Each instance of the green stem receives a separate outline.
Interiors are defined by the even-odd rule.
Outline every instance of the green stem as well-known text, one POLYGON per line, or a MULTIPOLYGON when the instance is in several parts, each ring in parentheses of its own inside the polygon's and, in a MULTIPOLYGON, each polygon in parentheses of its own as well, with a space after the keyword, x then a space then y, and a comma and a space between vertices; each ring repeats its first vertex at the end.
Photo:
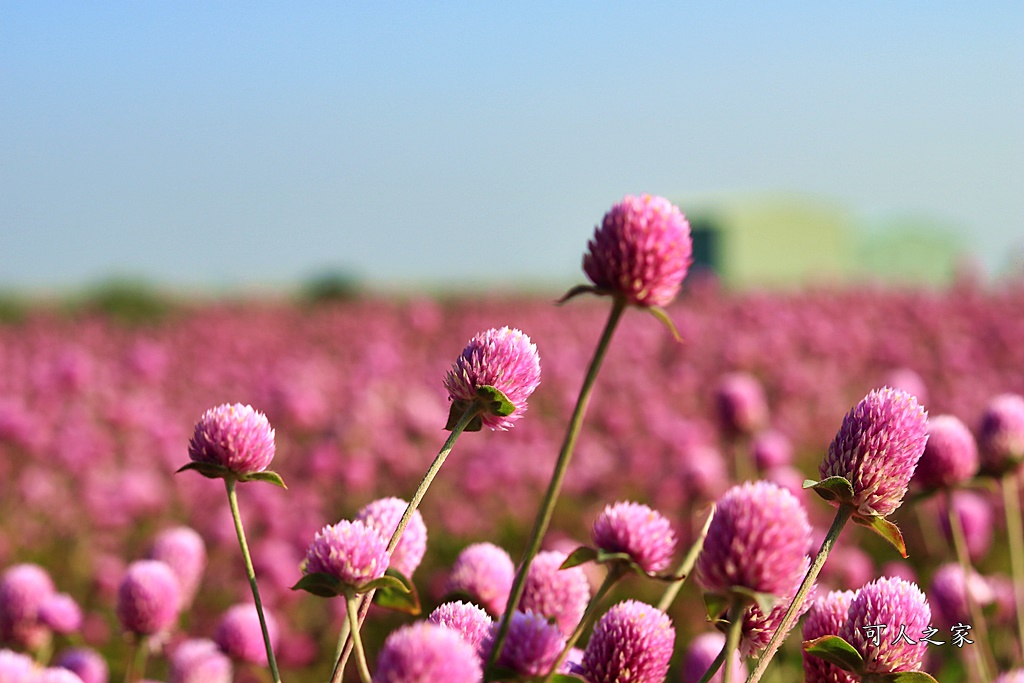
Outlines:
MULTIPOLYGON (((480 414, 484 407, 474 400, 469 406, 452 429, 448 437, 422 479, 388 544, 387 551, 389 555, 395 550, 405 529, 432 482, 459 438, 471 421, 480 414)), ((346 637, 343 631, 338 643, 344 642, 344 646, 336 660, 331 682, 340 683, 354 644, 354 640, 369 611, 375 591, 370 591, 362 596, 359 606, 357 620, 349 622, 349 630, 351 637, 346 637)))
POLYGON ((551 479, 533 528, 526 550, 514 579, 506 607, 487 666, 491 670, 497 661, 511 625, 511 615, 515 613, 525 588, 525 583, 530 564, 539 551, 544 536, 550 523, 566 472, 568 468, 598 373, 616 327, 627 305, 625 298, 616 297, 580 390, 551 479))
POLYGON ((572 633, 559 657, 543 681, 545 683, 549 682, 562 665, 573 647, 579 639, 586 628, 592 623, 605 596, 624 574, 624 570, 615 564, 611 564, 603 581, 591 599, 581 620, 572 633))
POLYGON ((136 667, 138 656, 138 652, 140 648, 140 642, 144 636, 132 635, 130 649, 128 653, 124 683, 134 683, 137 677, 136 672, 136 667))
POLYGON ((362 683, 371 683, 371 678, 367 664, 359 630, 358 622, 359 618, 356 607, 355 600, 355 594, 345 595, 346 610, 349 623, 351 624, 350 631, 352 635, 352 640, 356 656, 357 666, 362 683))
POLYGON ((709 683, 709 682, 721 668, 726 658, 728 651, 728 637, 727 640, 723 645, 719 653, 709 666, 707 670, 698 682, 699 683, 709 683))
POLYGON ((983 683, 991 683, 991 671, 997 670, 997 665, 992 658, 986 624, 981 610, 970 589, 970 579, 974 572, 971 563, 963 529, 959 515, 955 511, 952 492, 947 489, 945 493, 948 519, 954 547, 963 576, 965 599, 967 603, 975 633, 984 651, 976 657, 978 672, 983 683))
POLYGON ((270 639, 254 568, 245 536, 237 501, 236 489, 236 480, 232 478, 226 478, 225 483, 230 507, 239 543, 243 557, 261 628, 266 650, 269 665, 274 683, 282 683, 270 639))
POLYGON ((814 583, 829 554, 837 541, 842 530, 854 512, 854 505, 844 503, 839 506, 832 524, 817 554, 812 562, 779 627, 773 635, 765 651, 758 660, 746 683, 756 683, 760 680, 772 659, 793 626, 800 612, 800 608, 813 587, 814 583))
POLYGON ((742 628, 747 605, 743 604, 734 605, 730 610, 729 617, 730 622, 726 640, 724 647, 723 679, 724 683, 733 683, 733 668, 735 659, 734 654, 738 648, 742 632, 742 628))
POLYGON ((657 607, 661 611, 666 613, 674 601, 693 568, 701 550, 714 514, 714 505, 711 509, 697 538, 691 546, 676 572, 676 576, 683 577, 668 586, 657 607))
POLYGON ((1019 480, 1018 475, 1011 473, 1004 476, 1001 482, 1006 520, 1008 541, 1017 617, 1018 631, 1018 641, 1024 648, 1024 530, 1022 526, 1021 510, 1019 498, 1019 480))

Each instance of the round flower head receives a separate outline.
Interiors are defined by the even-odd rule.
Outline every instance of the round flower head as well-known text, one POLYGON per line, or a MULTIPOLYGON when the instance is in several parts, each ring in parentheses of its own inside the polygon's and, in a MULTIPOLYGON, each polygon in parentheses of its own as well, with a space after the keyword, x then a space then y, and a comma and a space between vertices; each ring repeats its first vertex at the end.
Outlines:
POLYGON ((970 431, 959 418, 951 415, 939 415, 928 418, 928 440, 913 478, 915 483, 926 489, 935 489, 955 486, 969 480, 977 472, 979 465, 979 457, 976 442, 970 431))
POLYGON ((759 471, 765 471, 790 465, 793 459, 793 446, 790 440, 783 433, 769 429, 758 433, 754 438, 752 444, 753 455, 759 471))
POLYGON ((205 544, 201 536, 194 529, 184 526, 178 526, 161 531, 155 538, 149 553, 149 559, 162 561, 169 565, 178 578, 181 588, 183 605, 189 605, 194 597, 206 566, 207 557, 205 544))
POLYGON ((810 544, 810 525, 804 508, 793 494, 773 483, 760 481, 732 487, 719 499, 696 565, 697 581, 705 591, 725 595, 734 586, 781 597, 791 595, 801 582, 809 564, 806 552, 810 544))
MULTIPOLYGON (((725 644, 726 639, 724 634, 716 631, 704 633, 692 639, 686 650, 680 683, 698 683, 715 660, 725 644)), ((738 652, 733 652, 733 673, 730 683, 743 683, 747 676, 747 670, 740 657, 738 652)), ((723 683, 724 671, 720 669, 711 679, 709 683, 723 683)))
POLYGON ((488 636, 493 622, 489 615, 481 608, 469 603, 459 601, 457 602, 447 602, 440 605, 429 615, 428 620, 432 623, 449 628, 455 631, 478 652, 484 639, 488 636))
POLYGON ((205 639, 192 639, 183 642, 174 649, 169 658, 168 683, 231 683, 233 679, 231 660, 220 650, 215 642, 205 639))
POLYGON ((36 683, 38 674, 33 659, 27 655, 5 649, 0 649, 0 681, 7 683, 36 683))
POLYGON ((503 614, 515 575, 515 566, 508 553, 503 549, 491 543, 483 542, 470 545, 463 549, 455 561, 444 588, 445 594, 464 594, 495 616, 503 614))
MULTIPOLYGON (((992 505, 986 496, 967 490, 958 490, 952 494, 952 504, 954 512, 960 522, 970 559, 976 563, 986 556, 992 544, 994 526, 992 505)), ((946 538, 952 545, 953 538, 949 523, 949 513, 944 509, 938 521, 946 538)))
POLYGON ((929 601, 934 607, 934 618, 943 628, 949 628, 958 623, 969 623, 971 615, 968 600, 968 593, 976 604, 984 606, 991 603, 995 598, 994 592, 986 580, 972 569, 966 581, 964 572, 959 563, 952 562, 941 565, 933 575, 928 593, 929 601))
MULTIPOLYGON (((215 630, 213 639, 223 653, 234 660, 264 666, 268 664, 267 653, 257 610, 253 603, 241 603, 228 608, 222 616, 215 630)), ((272 648, 277 646, 278 632, 276 621, 264 604, 264 616, 272 648)))
POLYGON ((661 196, 627 196, 606 213, 600 226, 596 228, 583 259, 583 271, 600 292, 624 297, 630 304, 642 307, 665 306, 675 298, 692 261, 692 242, 689 223, 680 210, 661 196))
POLYGON ((57 593, 49 597, 40 605, 39 614, 40 621, 55 632, 65 635, 69 635, 78 631, 82 623, 82 610, 72 596, 64 593, 57 593))
POLYGON ((596 520, 592 530, 592 537, 597 548, 608 552, 628 554, 633 561, 649 574, 660 572, 668 568, 675 550, 676 538, 667 519, 646 505, 630 502, 620 502, 606 507, 596 520))
MULTIPOLYGON (((505 643, 497 660, 497 665, 525 676, 537 676, 546 674, 554 665, 565 646, 565 638, 556 625, 549 622, 545 616, 530 611, 524 612, 516 611, 512 616, 505 643)), ((490 655, 499 626, 496 622, 482 645, 482 651, 490 655)))
POLYGON ((590 586, 585 571, 579 566, 563 570, 559 569, 561 565, 567 558, 568 554, 558 551, 545 551, 537 554, 529 568, 519 609, 523 611, 531 611, 546 618, 554 619, 562 634, 571 634, 583 616, 590 598, 590 586))
POLYGON ((55 666, 70 670, 79 676, 83 683, 107 683, 109 676, 109 668, 103 656, 93 649, 87 648, 75 648, 62 652, 55 662, 55 666))
POLYGON ((647 604, 633 600, 628 600, 617 604, 607 611, 598 622, 585 649, 581 665, 584 676, 589 683, 617 683, 623 681, 639 683, 660 683, 665 680, 673 650, 675 632, 669 617, 659 610, 647 604))
POLYGON ((1001 394, 992 399, 984 411, 979 429, 978 443, 984 470, 991 473, 1002 473, 1019 465, 1024 459, 1024 396, 1013 394, 1001 394))
POLYGON ((83 683, 82 679, 74 672, 68 669, 57 667, 49 667, 39 670, 37 676, 33 679, 33 683, 83 683))
POLYGON ((167 630, 174 625, 177 620, 180 607, 180 587, 176 576, 167 564, 154 560, 138 560, 129 565, 118 589, 116 608, 116 614, 123 628, 127 631, 135 634, 147 636, 167 630))
MULTIPOLYGON (((390 558, 390 566, 406 577, 410 577, 419 565, 426 551, 427 531, 421 513, 417 509, 413 514, 390 558)), ((377 530, 388 544, 408 506, 407 501, 392 497, 374 501, 363 507, 354 518, 377 530)))
POLYGON ((854 494, 852 502, 859 514, 865 516, 887 516, 899 507, 927 441, 927 415, 911 394, 887 387, 877 390, 873 390, 846 415, 820 467, 822 480, 833 476, 843 476, 851 483, 854 494))
POLYGON ((307 551, 303 567, 303 574, 325 573, 335 577, 348 586, 357 587, 383 576, 389 565, 386 542, 377 530, 360 521, 341 520, 338 524, 325 526, 314 538, 307 551))
POLYGON ((768 408, 762 385, 755 377, 746 373, 736 372, 726 374, 720 378, 715 397, 719 423, 724 433, 729 436, 750 435, 761 429, 768 422, 768 408))
POLYGON ((995 680, 994 683, 1024 683, 1024 669, 1017 669, 1000 674, 995 680))
POLYGON ((49 629, 40 619, 40 609, 47 599, 55 594, 55 587, 47 571, 38 565, 26 563, 10 566, 0 578, 0 641, 27 649, 34 649, 42 644, 49 636, 49 629))
POLYGON ((470 644, 464 641, 456 631, 427 622, 419 622, 414 624, 401 627, 388 636, 377 658, 376 669, 372 679, 374 683, 479 683, 482 679, 482 667, 480 659, 470 644))
POLYGON ((192 462, 219 466, 236 475, 248 475, 266 470, 275 454, 275 433, 265 415, 248 405, 236 404, 224 404, 207 410, 196 424, 188 448, 192 462))
MULTIPOLYGON (((805 642, 829 635, 838 635, 847 618, 850 606, 855 595, 854 591, 834 591, 812 601, 802 628, 802 637, 805 642)), ((804 651, 803 656, 803 667, 805 674, 805 683, 856 683, 856 677, 837 666, 804 651)))
POLYGON ((507 430, 520 418, 527 408, 527 399, 540 383, 540 362, 536 347, 527 335, 519 330, 503 327, 482 332, 472 338, 444 379, 444 385, 454 406, 461 411, 465 405, 478 399, 477 390, 485 386, 493 386, 502 392, 514 408, 510 414, 504 416, 486 412, 482 416, 482 424, 494 430, 507 430))
POLYGON ((928 645, 920 640, 931 620, 931 611, 925 597, 917 585, 897 578, 886 577, 867 584, 858 591, 851 602, 847 618, 838 634, 858 651, 864 660, 866 672, 879 674, 920 670, 928 645), (864 630, 865 626, 886 625, 875 645, 872 632, 877 629, 864 630), (915 644, 908 643, 906 639, 898 637, 899 629, 905 627, 906 634, 915 644))

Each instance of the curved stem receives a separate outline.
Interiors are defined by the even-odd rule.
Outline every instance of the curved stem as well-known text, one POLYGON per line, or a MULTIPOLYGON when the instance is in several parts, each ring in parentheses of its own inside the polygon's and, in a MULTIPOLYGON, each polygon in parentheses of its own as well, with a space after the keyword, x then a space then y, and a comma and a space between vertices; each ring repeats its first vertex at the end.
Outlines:
POLYGON ((562 652, 543 681, 547 683, 560 668, 568 656, 570 651, 582 635, 583 632, 592 622, 605 596, 624 574, 623 570, 612 563, 603 581, 591 599, 580 621, 568 639, 562 652))
POLYGON ((678 580, 671 583, 666 590, 657 606, 660 611, 667 612, 674 601, 691 572, 700 553, 715 511, 714 504, 711 509, 697 538, 691 546, 675 574, 682 577, 678 580))
POLYGON ((525 588, 525 582, 531 562, 539 551, 544 536, 550 523, 566 472, 570 462, 597 376, 615 329, 627 305, 625 298, 616 297, 614 301, 607 321, 583 381, 550 482, 539 511, 525 552, 514 579, 503 617, 486 668, 493 668, 505 642, 511 622, 511 618, 518 606, 525 588))
POLYGON ((997 670, 995 662, 992 658, 986 624, 980 608, 970 589, 970 578, 974 572, 971 563, 961 520, 953 505, 953 493, 947 489, 945 493, 948 520, 955 550, 963 577, 965 597, 977 639, 985 651, 977 655, 976 660, 979 675, 983 683, 990 683, 992 679, 991 671, 997 670))
POLYGON ((357 666, 362 683, 371 683, 371 678, 367 664, 364 650, 359 632, 358 621, 359 618, 357 612, 354 594, 345 596, 347 618, 352 625, 350 629, 352 636, 352 640, 356 656, 357 666))
POLYGON ((724 645, 723 683, 733 683, 733 668, 735 659, 734 654, 737 650, 739 645, 745 613, 748 606, 740 604, 733 607, 730 611, 729 617, 730 621, 726 641, 724 645))
POLYGON ((282 683, 270 639, 254 568, 244 532, 238 505, 235 487, 237 482, 231 478, 226 478, 225 483, 230 507, 237 535, 260 624, 266 650, 269 665, 274 683, 282 683))
POLYGON ((765 651, 758 660, 746 683, 757 683, 763 675, 768 665, 793 626, 800 612, 800 608, 810 592, 819 573, 845 525, 855 510, 851 504, 844 503, 839 506, 832 524, 817 554, 812 562, 779 627, 773 635, 765 651))
POLYGON ((1024 648, 1024 531, 1022 527, 1021 509, 1019 498, 1019 478, 1017 474, 1011 473, 1003 477, 1001 483, 1006 521, 1008 541, 1017 617, 1018 631, 1018 641, 1024 648))

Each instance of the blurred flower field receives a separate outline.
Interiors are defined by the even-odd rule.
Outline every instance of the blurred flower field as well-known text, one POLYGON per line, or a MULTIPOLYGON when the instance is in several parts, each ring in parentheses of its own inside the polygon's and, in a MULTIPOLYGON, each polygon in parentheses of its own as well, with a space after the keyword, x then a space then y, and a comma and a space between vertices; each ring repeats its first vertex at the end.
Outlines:
MULTIPOLYGON (((149 555, 157 532, 182 524, 195 529, 206 543, 207 563, 194 600, 170 638, 212 637, 225 610, 249 599, 230 514, 219 482, 175 471, 188 461, 187 446, 195 420, 213 404, 248 403, 265 413, 277 434, 274 467, 289 487, 243 486, 238 495, 265 604, 277 623, 281 672, 288 681, 326 680, 344 608, 293 590, 307 546, 316 532, 381 497, 409 498, 443 439, 449 404, 442 380, 457 352, 476 331, 505 324, 528 331, 541 356, 542 378, 524 418, 511 431, 464 434, 419 509, 427 528, 427 553, 413 576, 426 614, 441 602, 452 563, 465 545, 488 540, 518 559, 558 451, 559 441, 608 307, 590 298, 554 305, 554 297, 362 296, 314 305, 292 301, 227 301, 174 305, 152 320, 126 322, 100 312, 37 307, 0 326, 0 568, 34 562, 48 569, 57 590, 72 596, 84 614, 79 632, 53 635, 54 656, 71 645, 88 645, 106 654, 116 677, 128 650, 113 609, 126 566, 149 555)), ((993 396, 1024 391, 1024 285, 1008 282, 990 290, 966 281, 946 291, 858 288, 732 293, 697 277, 667 310, 683 340, 677 342, 654 318, 627 310, 605 361, 545 547, 567 551, 587 542, 593 521, 607 504, 628 499, 656 508, 671 522, 682 550, 694 541, 710 504, 739 479, 766 478, 786 486, 802 501, 819 544, 834 510, 800 484, 818 477, 818 466, 845 413, 870 390, 888 384, 914 394, 930 415, 954 414, 973 430, 993 396), (725 414, 721 403, 731 390, 753 402, 752 413, 725 414), (768 409, 758 413, 759 389, 768 409)), ((892 517, 906 536, 908 560, 861 527, 847 529, 818 581, 823 589, 853 589, 885 574, 915 579, 932 600, 932 577, 954 559, 939 498, 905 503, 892 517)), ((1019 657, 1001 498, 983 487, 962 497, 964 524, 982 586, 992 648, 1005 663, 1019 657)), ((709 630, 698 588, 689 582, 669 612, 678 636, 670 681, 682 681, 684 646, 709 630)), ((929 649, 929 670, 942 682, 968 680, 970 648, 947 645, 929 649)), ((372 611, 363 637, 371 654, 404 616, 372 611)), ((775 681, 801 679, 799 643, 786 643, 775 681)), ((663 587, 629 579, 615 591, 656 604, 663 587)), ((167 664, 155 655, 149 675, 159 678, 167 664)), ((240 666, 238 680, 260 675, 240 666)))

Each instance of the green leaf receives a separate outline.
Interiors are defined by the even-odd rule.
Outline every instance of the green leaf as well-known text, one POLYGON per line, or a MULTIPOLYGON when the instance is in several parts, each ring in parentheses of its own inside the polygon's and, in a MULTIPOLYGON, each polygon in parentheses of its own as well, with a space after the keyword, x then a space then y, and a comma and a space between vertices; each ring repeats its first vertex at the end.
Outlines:
POLYGON ((386 575, 376 579, 365 583, 355 588, 355 593, 359 594, 372 591, 389 590, 393 590, 406 594, 411 593, 412 587, 401 579, 395 576, 386 575))
POLYGON ((556 305, 560 305, 577 296, 586 293, 591 293, 597 295, 605 295, 609 293, 590 285, 577 285, 572 288, 564 295, 560 299, 556 301, 556 305))
POLYGON ((870 529, 890 543, 904 558, 908 557, 904 540, 898 527, 893 523, 879 516, 866 517, 858 515, 854 515, 852 519, 856 523, 870 529))
POLYGON ((359 592, 365 592, 364 588, 372 583, 376 589, 373 602, 384 608, 415 616, 419 615, 422 608, 415 586, 405 576, 393 569, 388 569, 384 577, 359 587, 359 592))
POLYGON ((328 573, 321 572, 305 574, 291 589, 294 590, 303 590, 318 596, 327 598, 340 596, 345 594, 346 586, 336 577, 328 573))
POLYGON ((596 560, 599 555, 599 551, 589 547, 583 546, 573 551, 559 567, 560 570, 574 567, 596 560))
POLYGON ((720 621, 727 612, 732 602, 730 596, 717 593, 704 593, 703 598, 705 604, 706 612, 709 621, 714 622, 720 621))
POLYGON ((237 480, 241 482, 250 481, 262 481, 270 483, 285 489, 288 489, 280 475, 272 471, 268 470, 239 476, 237 480))
POLYGON ((488 385, 476 388, 476 397, 481 400, 488 413, 502 417, 510 415, 515 411, 515 406, 502 391, 493 386, 488 385))
POLYGON ((190 462, 177 470, 175 474, 187 471, 194 471, 205 477, 213 479, 226 479, 235 477, 235 474, 229 469, 220 465, 208 463, 194 462, 190 462))
POLYGON ((570 674, 556 673, 551 676, 550 680, 554 683, 578 683, 586 680, 581 677, 570 674))
POLYGON ((780 599, 778 596, 767 593, 759 592, 742 587, 734 587, 730 590, 735 596, 739 596, 739 600, 750 603, 756 604, 761 613, 766 616, 768 616, 780 599))
POLYGON ((668 328, 676 341, 681 343, 684 341, 674 323, 668 315, 666 311, 660 307, 656 306, 651 306, 647 308, 651 314, 659 321, 668 328))
POLYGON ((811 488, 822 498, 831 502, 847 503, 852 502, 854 495, 854 491, 851 483, 845 477, 839 476, 832 476, 817 482, 808 479, 804 483, 804 488, 811 488))
POLYGON ((915 672, 900 672, 878 675, 878 680, 885 683, 939 683, 936 679, 926 672, 917 671, 915 672))
POLYGON ((863 657, 855 648, 841 637, 834 635, 829 635, 808 641, 804 641, 803 648, 807 653, 829 662, 846 671, 860 675, 864 665, 863 657))
MULTIPOLYGON (((470 401, 462 400, 452 400, 448 418, 444 428, 445 430, 450 431, 454 429, 465 413, 472 405, 470 401)), ((464 430, 466 432, 476 432, 481 430, 483 425, 482 420, 482 416, 478 414, 470 420, 464 430)))

